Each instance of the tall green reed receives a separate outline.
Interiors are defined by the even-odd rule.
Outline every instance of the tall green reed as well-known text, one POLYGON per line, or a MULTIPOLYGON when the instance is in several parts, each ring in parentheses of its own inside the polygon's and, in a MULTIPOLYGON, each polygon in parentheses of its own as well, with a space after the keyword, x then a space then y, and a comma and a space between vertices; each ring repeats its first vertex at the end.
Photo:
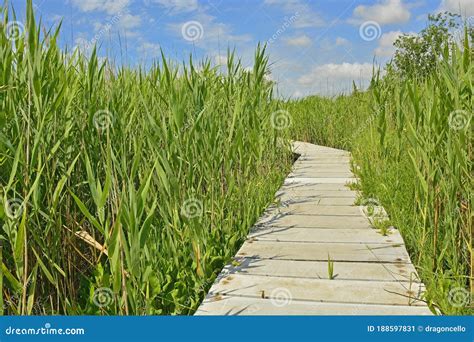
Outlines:
POLYGON ((390 74, 383 76, 376 73, 367 92, 340 96, 333 99, 311 97, 286 104, 296 123, 292 128, 293 137, 316 143, 352 150, 355 165, 354 170, 361 180, 361 189, 366 197, 374 198, 384 206, 390 215, 390 220, 401 232, 420 275, 427 287, 426 300, 434 311, 451 314, 472 313, 471 303, 473 285, 472 268, 473 253, 472 248, 472 191, 473 187, 472 168, 473 152, 472 145, 473 79, 472 48, 466 31, 463 47, 451 42, 445 42, 444 56, 439 59, 436 70, 423 81, 409 78, 401 79, 390 74))
POLYGON ((110 61, 100 61, 95 48, 89 57, 77 49, 70 55, 56 45, 60 29, 43 34, 33 15, 32 2, 28 1, 25 31, 12 39, 5 29, 11 21, 4 7, 0 36, 0 124, 0 155, 2 270, 0 280, 4 314, 186 314, 193 312, 223 265, 229 260, 258 216, 272 198, 291 162, 291 157, 284 132, 273 127, 271 114, 278 109, 272 98, 272 86, 265 78, 268 60, 263 47, 256 47, 253 71, 245 71, 233 52, 229 52, 226 72, 222 73, 207 60, 196 65, 192 59, 180 68, 162 56, 150 69, 114 67, 110 61))

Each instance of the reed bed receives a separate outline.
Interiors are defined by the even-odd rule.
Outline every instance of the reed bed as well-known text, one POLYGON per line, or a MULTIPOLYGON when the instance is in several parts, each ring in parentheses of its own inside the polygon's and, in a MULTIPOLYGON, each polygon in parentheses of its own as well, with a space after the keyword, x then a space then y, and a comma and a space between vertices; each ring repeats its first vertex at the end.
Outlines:
POLYGON ((472 226, 473 219, 472 204, 473 181, 472 172, 473 148, 472 141, 473 79, 472 47, 465 29, 464 45, 445 42, 444 53, 433 72, 425 80, 414 77, 397 78, 389 74, 382 77, 379 72, 375 75, 367 92, 354 91, 353 95, 342 95, 332 99, 313 97, 287 103, 287 107, 293 118, 292 137, 319 144, 349 149, 353 153, 354 171, 360 179, 361 201, 369 199, 384 206, 391 217, 389 224, 398 228, 404 237, 408 250, 421 278, 427 286, 425 297, 433 312, 451 314, 472 314, 473 273, 472 226))
POLYGON ((89 57, 79 51, 65 52, 58 47, 59 29, 46 32, 35 20, 31 1, 28 1, 25 30, 17 35, 6 35, 13 20, 4 6, 0 34, 0 194, 1 258, 0 289, 2 293, 0 307, 2 314, 190 314, 195 310, 223 265, 232 257, 253 223, 270 201, 291 165, 291 154, 284 131, 278 126, 278 106, 272 99, 272 85, 266 80, 267 58, 263 47, 256 48, 253 70, 247 72, 231 51, 223 73, 206 60, 197 64, 191 59, 181 67, 163 57, 150 68, 115 67, 111 61, 99 59, 95 49, 89 57))

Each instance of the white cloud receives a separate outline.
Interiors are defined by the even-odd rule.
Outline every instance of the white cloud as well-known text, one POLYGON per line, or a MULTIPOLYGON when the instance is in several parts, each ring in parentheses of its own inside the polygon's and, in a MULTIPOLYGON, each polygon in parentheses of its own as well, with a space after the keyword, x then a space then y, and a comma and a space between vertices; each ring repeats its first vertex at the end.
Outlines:
POLYGON ((472 0, 442 0, 440 6, 439 11, 449 11, 451 12, 460 14, 467 17, 470 16, 474 16, 474 1, 472 0))
POLYGON ((164 7, 170 11, 170 12, 175 13, 189 12, 197 10, 199 6, 197 0, 153 0, 153 2, 158 4, 164 7))
POLYGON ((142 17, 138 15, 132 15, 127 13, 122 15, 121 16, 119 20, 119 26, 122 28, 126 29, 130 29, 135 28, 141 25, 141 23, 142 17))
MULTIPOLYGON (((344 92, 349 92, 352 88, 352 82, 354 81, 358 86, 363 88, 367 87, 372 76, 373 65, 369 63, 344 63, 338 64, 331 63, 327 64, 315 66, 307 73, 297 79, 297 83, 301 86, 306 87, 304 93, 317 93, 321 94, 332 95, 344 92)), ((299 88, 300 92, 304 89, 299 88)))
POLYGON ((360 5, 354 8, 352 22, 359 23, 370 20, 375 21, 380 24, 406 23, 410 18, 411 14, 408 8, 409 6, 401 0, 384 0, 372 6, 360 5))
MULTIPOLYGON (((399 37, 404 33, 400 31, 389 31, 391 32, 383 33, 378 42, 378 47, 374 50, 374 54, 377 56, 382 57, 389 57, 393 55, 396 49, 393 45, 393 44, 397 39, 399 37)), ((416 35, 415 31, 407 33, 411 35, 416 35)))
POLYGON ((219 55, 214 56, 215 63, 218 65, 226 65, 228 60, 228 59, 226 55, 222 55, 218 54, 219 55))
POLYGON ((152 43, 148 42, 143 42, 137 49, 138 53, 140 54, 142 58, 146 59, 147 58, 151 58, 159 56, 161 52, 159 44, 152 43))
POLYGON ((265 0, 264 4, 269 5, 280 6, 284 12, 290 15, 297 15, 297 20, 292 24, 296 28, 321 27, 325 25, 325 21, 320 14, 314 11, 308 4, 303 1, 299 0, 265 0))
POLYGON ((190 28, 188 34, 196 34, 200 38, 196 40, 190 40, 190 43, 209 51, 214 51, 219 45, 224 46, 233 46, 238 43, 247 43, 253 40, 249 34, 239 35, 232 34, 232 28, 227 24, 221 22, 217 22, 215 17, 204 13, 200 13, 194 17, 192 22, 186 22, 169 24, 168 28, 185 41, 183 34, 183 28, 186 24, 193 23, 188 28, 192 27, 192 32, 190 28))
POLYGON ((82 36, 82 35, 84 34, 80 34, 81 36, 76 38, 75 37, 73 49, 77 49, 84 53, 88 54, 91 50, 92 48, 90 40, 87 39, 82 36))
POLYGON ((310 37, 304 34, 303 35, 297 36, 290 38, 286 38, 285 41, 286 44, 291 46, 304 47, 310 46, 312 43, 310 37))
POLYGON ((110 14, 116 14, 127 8, 131 0, 72 0, 72 4, 84 12, 97 11, 104 11, 110 14))
POLYGON ((349 46, 350 44, 349 40, 346 39, 342 37, 337 37, 335 41, 335 45, 338 46, 349 46))
POLYGON ((301 91, 297 90, 295 91, 294 92, 291 97, 294 98, 302 98, 304 95, 301 91))

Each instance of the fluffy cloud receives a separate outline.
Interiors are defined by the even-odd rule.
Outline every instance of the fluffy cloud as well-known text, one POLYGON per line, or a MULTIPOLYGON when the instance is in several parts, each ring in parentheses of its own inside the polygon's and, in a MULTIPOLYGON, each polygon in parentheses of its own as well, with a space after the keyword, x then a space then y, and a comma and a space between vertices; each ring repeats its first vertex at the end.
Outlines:
POLYGON ((472 0, 442 0, 441 3, 439 10, 442 11, 449 11, 454 13, 458 13, 464 16, 474 16, 474 1, 472 0))
POLYGON ((208 51, 213 51, 223 42, 227 42, 231 47, 237 43, 247 43, 253 40, 249 34, 239 35, 232 34, 232 28, 227 24, 216 21, 215 17, 202 12, 195 16, 194 17, 193 21, 187 22, 169 24, 168 28, 181 38, 185 39, 184 35, 186 34, 193 35, 195 34, 200 38, 189 42, 208 51))
POLYGON ((80 10, 84 12, 97 11, 103 11, 109 14, 116 14, 127 8, 131 0, 72 0, 72 4, 76 6, 80 10))
POLYGON ((164 7, 170 11, 170 12, 175 13, 189 12, 197 10, 199 6, 198 5, 198 1, 196 0, 153 0, 153 2, 158 4, 164 7))
POLYGON ((119 21, 119 26, 122 28, 126 29, 130 29, 135 28, 141 25, 141 16, 137 15, 132 15, 127 13, 120 16, 119 21))
POLYGON ((367 86, 372 76, 373 65, 369 63, 344 63, 338 64, 330 63, 327 64, 315 66, 306 74, 298 78, 297 83, 301 86, 307 87, 305 92, 310 93, 316 93, 330 95, 351 91, 353 80, 359 86, 363 87, 363 88, 367 86))
POLYGON ((285 39, 285 42, 287 45, 301 47, 306 47, 311 45, 312 43, 310 37, 304 34, 303 35, 297 36, 290 38, 285 39))
POLYGON ((409 10, 407 5, 401 0, 384 0, 372 6, 360 5, 355 8, 353 12, 353 17, 351 21, 359 23, 366 21, 373 20, 380 24, 387 24, 402 23, 407 22, 410 18, 411 14, 409 10))
POLYGON ((218 54, 214 56, 214 60, 217 66, 218 65, 226 65, 228 61, 228 59, 226 55, 225 55, 218 54))
POLYGON ((308 4, 303 1, 299 0, 265 0, 265 5, 272 5, 281 7, 286 14, 291 15, 297 15, 297 20, 292 24, 296 28, 321 27, 326 25, 325 21, 320 14, 314 11, 308 4))
POLYGON ((151 58, 156 57, 160 55, 160 45, 158 44, 147 42, 143 42, 137 49, 137 50, 140 55, 140 57, 145 59, 147 58, 151 58))
MULTIPOLYGON (((397 39, 399 37, 404 34, 403 32, 399 31, 389 31, 391 32, 384 33, 381 37, 378 42, 379 43, 378 47, 374 50, 374 54, 379 57, 389 57, 393 55, 396 49, 393 45, 393 44, 397 39)), ((416 35, 416 33, 414 32, 410 32, 406 34, 412 35, 416 35)))

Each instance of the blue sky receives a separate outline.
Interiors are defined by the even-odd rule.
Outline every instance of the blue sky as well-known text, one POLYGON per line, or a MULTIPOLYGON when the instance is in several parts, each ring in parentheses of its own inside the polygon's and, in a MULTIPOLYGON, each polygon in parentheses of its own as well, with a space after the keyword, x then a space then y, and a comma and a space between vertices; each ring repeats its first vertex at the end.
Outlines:
MULTIPOLYGON (((120 63, 148 65, 163 50, 166 56, 178 61, 189 58, 191 53, 198 59, 208 56, 216 65, 225 63, 227 47, 235 48, 245 67, 251 67, 254 50, 258 42, 267 42, 271 66, 270 78, 278 83, 278 91, 283 96, 299 97, 311 94, 334 94, 351 89, 352 80, 364 87, 371 76, 373 60, 382 65, 389 60, 393 52, 392 42, 403 32, 410 33, 418 32, 426 25, 428 13, 447 10, 459 13, 467 17, 474 15, 474 0, 374 0, 368 1, 340 0, 331 1, 287 0, 72 0, 34 0, 34 7, 46 26, 56 26, 62 19, 63 25, 60 37, 62 46, 77 47, 87 51, 95 42, 101 46, 100 55, 109 57, 120 63)), ((25 0, 10 0, 17 13, 17 20, 25 20, 25 0)))

